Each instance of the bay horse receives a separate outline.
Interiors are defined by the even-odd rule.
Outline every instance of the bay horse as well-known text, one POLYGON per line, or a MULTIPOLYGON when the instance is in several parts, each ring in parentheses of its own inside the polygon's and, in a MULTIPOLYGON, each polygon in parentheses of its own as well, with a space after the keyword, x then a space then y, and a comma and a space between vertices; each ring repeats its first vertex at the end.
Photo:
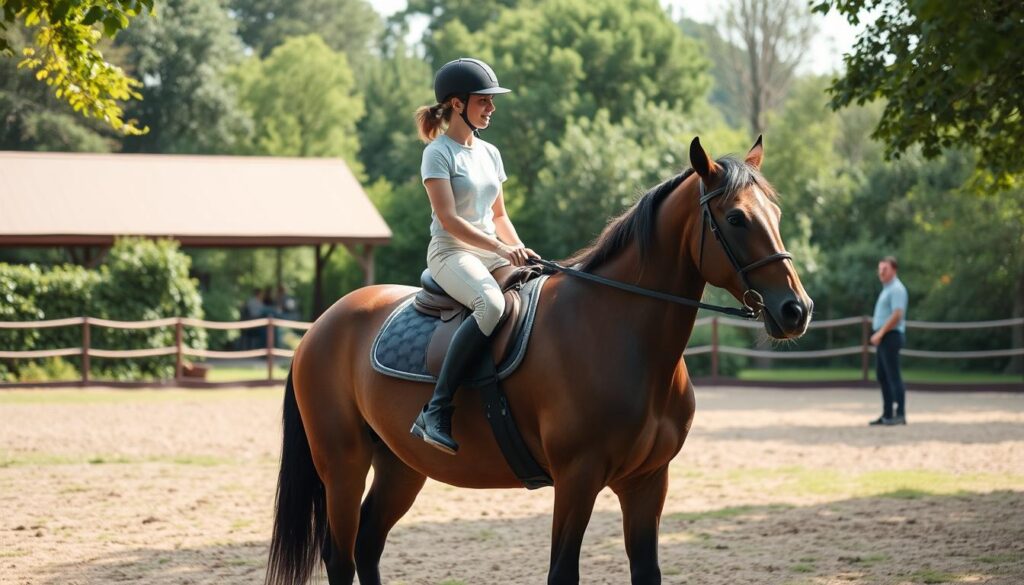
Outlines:
MULTIPOLYGON (((623 516, 625 544, 633 584, 660 583, 658 528, 667 490, 669 464, 682 447, 695 411, 694 391, 682 355, 695 322, 697 310, 556 273, 544 286, 525 360, 502 384, 523 437, 533 456, 554 480, 554 506, 548 583, 578 584, 580 546, 598 494, 607 485, 619 497, 623 516)), ((306 333, 294 357, 285 392, 283 444, 274 523, 266 581, 269 585, 304 584, 322 557, 330 585, 350 585, 357 574, 362 585, 380 584, 379 563, 389 531, 413 504, 427 477, 455 486, 475 489, 523 487, 506 463, 486 421, 478 392, 457 392, 453 432, 462 447, 456 457, 445 454, 409 434, 409 426, 431 394, 432 385, 385 377, 371 367, 370 352, 375 335, 392 310, 417 288, 379 284, 353 291, 332 305, 306 333), (375 473, 367 496, 360 502, 371 465, 375 473)), ((711 159, 695 137, 689 153, 692 168, 649 191, 628 211, 611 223, 593 244, 569 260, 586 272, 691 299, 700 299, 707 283, 723 288, 748 307, 754 298, 769 336, 785 340, 805 333, 813 306, 784 247, 778 227, 781 216, 774 191, 760 173, 763 149, 760 137, 744 159, 711 159)))

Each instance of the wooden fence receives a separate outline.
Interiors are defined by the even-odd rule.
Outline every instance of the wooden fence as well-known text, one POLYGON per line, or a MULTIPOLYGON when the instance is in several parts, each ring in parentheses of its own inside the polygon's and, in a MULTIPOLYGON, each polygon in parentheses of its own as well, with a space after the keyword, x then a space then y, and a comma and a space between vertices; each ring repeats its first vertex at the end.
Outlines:
POLYGON ((9 386, 69 385, 140 386, 163 385, 202 386, 233 385, 267 385, 280 383, 273 378, 274 357, 291 358, 295 351, 275 347, 275 327, 308 330, 312 323, 273 318, 265 318, 234 322, 219 322, 177 317, 145 321, 116 321, 91 317, 76 317, 63 319, 23 322, 0 322, 0 329, 33 329, 76 326, 81 327, 81 347, 43 350, 13 351, 0 350, 0 359, 50 358, 55 357, 81 357, 81 380, 75 381, 0 383, 0 387, 9 386), (125 382, 92 380, 90 358, 142 358, 175 355, 175 374, 173 380, 146 382, 125 382), (223 359, 241 359, 266 358, 267 378, 263 380, 212 382, 185 376, 185 361, 187 357, 223 359), (92 327, 103 327, 136 330, 175 326, 175 345, 158 348, 111 350, 91 347, 92 327), (266 347, 251 350, 223 351, 191 348, 184 343, 184 327, 193 327, 221 330, 239 330, 262 327, 266 330, 266 347))
MULTIPOLYGON (((280 327, 306 331, 313 323, 273 318, 266 318, 235 322, 218 322, 179 317, 137 322, 115 321, 90 317, 22 322, 0 322, 0 329, 32 329, 81 326, 81 346, 57 349, 12 351, 0 348, 0 359, 21 359, 63 357, 81 357, 81 379, 76 381, 0 383, 0 387, 55 385, 151 386, 156 385, 197 386, 280 384, 273 376, 275 358, 292 358, 293 350, 275 348, 275 329, 280 327), (175 375, 173 379, 149 382, 117 382, 92 379, 90 369, 90 358, 137 358, 175 355, 175 375), (261 358, 266 360, 267 378, 262 380, 212 382, 185 376, 185 358, 244 359, 261 358), (91 347, 91 328, 146 329, 175 326, 175 345, 159 348, 112 350, 91 347), (261 327, 266 329, 266 347, 251 350, 221 351, 190 348, 184 342, 184 327, 224 330, 238 330, 261 327)), ((707 317, 696 320, 695 327, 711 326, 711 344, 686 348, 685 356, 711 355, 711 377, 698 379, 698 383, 713 384, 802 387, 875 385, 870 378, 870 354, 876 350, 869 342, 871 319, 865 316, 811 322, 810 329, 860 326, 862 342, 858 345, 820 350, 788 351, 762 350, 722 345, 719 341, 721 326, 754 329, 763 327, 762 323, 721 317, 707 317), (719 376, 721 355, 788 360, 823 359, 860 354, 861 380, 784 382, 742 381, 719 376)), ((934 359, 973 359, 1024 356, 1024 347, 983 351, 934 351, 902 349, 902 356, 934 359)), ((964 330, 1024 326, 1024 318, 956 323, 907 321, 907 329, 964 330)), ((1020 382, 972 384, 907 384, 911 389, 978 389, 1024 391, 1024 376, 1020 382)))

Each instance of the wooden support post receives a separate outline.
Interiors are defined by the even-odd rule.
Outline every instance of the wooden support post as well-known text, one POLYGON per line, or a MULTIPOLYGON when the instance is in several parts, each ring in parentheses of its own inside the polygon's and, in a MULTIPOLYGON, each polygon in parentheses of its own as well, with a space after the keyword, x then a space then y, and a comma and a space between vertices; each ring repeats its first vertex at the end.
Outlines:
POLYGON ((862 382, 869 382, 869 366, 870 360, 869 356, 870 350, 870 318, 866 316, 862 316, 862 382))
POLYGON ((90 358, 89 353, 91 342, 91 336, 89 318, 84 316, 82 328, 82 349, 81 364, 82 386, 88 385, 90 381, 90 358))
POLYGON ((183 336, 183 325, 182 318, 178 316, 175 327, 176 345, 176 351, 175 380, 179 382, 183 379, 183 364, 184 360, 183 347, 184 343, 183 336))
POLYGON ((275 345, 274 332, 274 320, 271 316, 268 321, 266 332, 267 344, 267 380, 273 380, 274 355, 273 350, 275 345))
POLYGON ((324 253, 321 253, 321 245, 314 245, 315 261, 314 290, 313 293, 313 304, 311 314, 311 320, 317 319, 326 307, 324 299, 322 272, 327 261, 336 248, 336 244, 331 244, 324 253))
POLYGON ((718 317, 712 317, 711 324, 711 343, 712 347, 711 352, 711 379, 717 383, 719 375, 718 330, 718 317))
POLYGON ((374 246, 368 244, 364 246, 361 264, 364 270, 365 280, 365 287, 375 283, 374 246))

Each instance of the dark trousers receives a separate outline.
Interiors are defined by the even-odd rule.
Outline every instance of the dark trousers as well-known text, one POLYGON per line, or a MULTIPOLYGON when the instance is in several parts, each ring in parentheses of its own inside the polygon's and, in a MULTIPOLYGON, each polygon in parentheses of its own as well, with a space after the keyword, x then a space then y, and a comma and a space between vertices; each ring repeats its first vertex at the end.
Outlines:
POLYGON ((885 334, 877 347, 876 362, 876 376, 881 388, 883 404, 883 417, 893 417, 893 406, 895 403, 897 416, 905 416, 905 389, 901 374, 899 353, 904 344, 905 337, 903 333, 894 329, 885 334))

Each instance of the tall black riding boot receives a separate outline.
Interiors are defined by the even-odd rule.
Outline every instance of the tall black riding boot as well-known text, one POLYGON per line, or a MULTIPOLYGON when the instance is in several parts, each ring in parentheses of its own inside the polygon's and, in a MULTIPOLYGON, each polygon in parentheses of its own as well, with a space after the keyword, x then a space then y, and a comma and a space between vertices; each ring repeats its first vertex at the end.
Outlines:
POLYGON ((429 444, 454 456, 458 449, 458 445, 451 437, 452 400, 459 384, 465 380, 490 347, 490 338, 482 332, 475 318, 469 316, 460 325, 454 334, 442 366, 432 398, 417 417, 410 431, 413 435, 421 438, 429 444))

